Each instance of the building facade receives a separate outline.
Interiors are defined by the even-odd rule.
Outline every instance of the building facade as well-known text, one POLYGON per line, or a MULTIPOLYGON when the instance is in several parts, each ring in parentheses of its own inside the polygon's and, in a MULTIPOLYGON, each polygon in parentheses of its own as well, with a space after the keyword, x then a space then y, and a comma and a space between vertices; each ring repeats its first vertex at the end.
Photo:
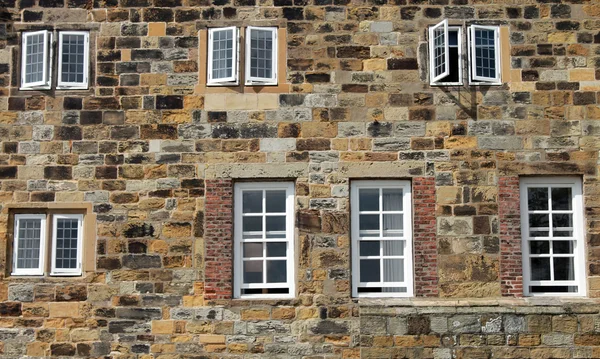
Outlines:
POLYGON ((600 245, 598 163, 600 144, 600 4, 591 0, 38 0, 0 0, 0 353, 1 357, 230 358, 352 359, 357 358, 600 358, 600 245))

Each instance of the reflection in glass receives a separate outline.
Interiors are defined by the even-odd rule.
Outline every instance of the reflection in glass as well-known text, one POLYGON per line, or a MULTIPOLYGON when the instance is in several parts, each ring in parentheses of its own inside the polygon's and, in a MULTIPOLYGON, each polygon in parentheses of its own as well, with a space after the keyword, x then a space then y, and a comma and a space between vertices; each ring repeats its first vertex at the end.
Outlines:
POLYGON ((571 188, 552 188, 551 192, 552 198, 552 210, 572 210, 572 197, 571 188))
POLYGON ((529 242, 530 246, 530 253, 533 254, 548 254, 549 252, 550 246, 549 241, 531 241, 529 242))
POLYGON ((266 216, 266 222, 267 238, 285 238, 286 220, 286 216, 266 216))
POLYGON ((553 253, 558 254, 570 254, 574 253, 574 241, 553 241, 553 253))
POLYGON ((263 244, 261 243, 244 243, 243 246, 243 254, 244 258, 258 257, 262 257, 263 255, 263 244))
POLYGON ((550 280, 550 258, 531 258, 531 280, 550 280))
POLYGON ((548 210, 548 189, 544 187, 545 188, 528 188, 528 210, 548 210))
POLYGON ((377 259, 360 259, 360 282, 380 282, 380 261, 377 259))
POLYGON ((286 242, 267 242, 266 245, 267 257, 284 257, 286 256, 287 244, 286 242))
POLYGON ((370 215, 360 215, 359 222, 359 228, 361 232, 360 235, 364 237, 369 236, 379 236, 379 215, 374 215, 368 214, 370 215), (368 232, 362 232, 364 231, 370 231, 368 232))
POLYGON ((360 241, 359 244, 359 252, 360 256, 379 256, 380 254, 380 242, 378 241, 360 241))
POLYGON ((286 190, 267 190, 266 193, 266 213, 284 213, 286 210, 286 190))
POLYGON ((549 226, 549 215, 547 214, 529 214, 529 223, 530 227, 539 228, 548 228, 549 226))
POLYGON ((553 226, 553 235, 556 237, 568 237, 572 236, 572 213, 564 213, 560 214, 552 214, 553 226))
POLYGON ((285 283, 287 276, 286 264, 286 260, 267 260, 267 283, 285 283))
POLYGON ((262 191, 243 191, 243 213, 262 213, 262 191))
POLYGON ((244 233, 243 234, 243 239, 251 239, 262 238, 262 217, 243 217, 243 225, 242 229, 244 233), (258 232, 256 233, 247 233, 249 232, 258 232))
POLYGON ((359 189, 359 211, 379 211, 379 189, 359 189))
POLYGON ((263 283, 263 261, 244 261, 243 276, 244 283, 263 283))
POLYGON ((554 264, 554 280, 574 280, 574 264, 573 257, 561 257, 557 258, 553 258, 554 264))

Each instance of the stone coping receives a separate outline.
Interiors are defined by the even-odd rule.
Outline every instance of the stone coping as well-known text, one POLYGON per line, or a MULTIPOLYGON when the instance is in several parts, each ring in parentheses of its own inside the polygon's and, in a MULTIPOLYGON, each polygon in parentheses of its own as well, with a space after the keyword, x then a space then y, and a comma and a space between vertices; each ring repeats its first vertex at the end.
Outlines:
MULTIPOLYGON (((438 298, 434 299, 430 298, 366 298, 354 299, 359 306, 409 307, 518 307, 563 306, 577 306, 600 305, 600 298, 585 298, 563 297, 528 297, 526 298, 449 298, 438 298)), ((600 307, 596 310, 600 312, 600 307)))

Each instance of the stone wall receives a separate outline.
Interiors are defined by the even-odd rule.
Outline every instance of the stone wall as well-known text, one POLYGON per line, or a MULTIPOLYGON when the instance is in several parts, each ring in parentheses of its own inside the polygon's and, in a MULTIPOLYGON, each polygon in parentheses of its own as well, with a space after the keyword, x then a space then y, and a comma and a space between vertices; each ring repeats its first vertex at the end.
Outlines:
POLYGON ((0 0, 0 354, 4 357, 79 356, 137 358, 302 358, 306 359, 371 358, 600 358, 599 307, 595 299, 600 293, 598 150, 600 146, 600 6, 593 1, 359 0, 0 0), (577 175, 583 177, 589 299, 568 302, 521 299, 518 177, 528 175, 577 175), (297 297, 293 300, 253 301, 231 299, 231 186, 236 180, 283 179, 295 181, 297 297), (349 187, 351 179, 411 179, 414 205, 415 300, 370 301, 351 299, 349 187), (18 278, 9 275, 10 215, 19 207, 47 207, 57 203, 63 206, 90 204, 97 221, 92 270, 76 278, 18 278), (455 26, 476 23, 500 25, 503 41, 502 86, 429 87, 427 60, 427 27, 445 19, 455 26), (207 26, 278 25, 282 48, 279 86, 218 88, 205 86, 207 26), (91 31, 91 87, 84 91, 19 91, 20 31, 33 29, 83 29, 91 31))

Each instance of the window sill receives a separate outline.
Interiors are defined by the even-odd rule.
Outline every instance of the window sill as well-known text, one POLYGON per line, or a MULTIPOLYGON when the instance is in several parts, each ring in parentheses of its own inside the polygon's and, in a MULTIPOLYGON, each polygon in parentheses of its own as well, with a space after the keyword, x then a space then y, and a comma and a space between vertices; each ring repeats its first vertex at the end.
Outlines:
POLYGON ((17 282, 38 283, 42 283, 65 282, 63 281, 73 282, 94 283, 98 277, 98 273, 92 272, 85 272, 87 273, 76 275, 52 275, 48 274, 44 275, 33 275, 11 274, 3 279, 3 281, 8 282, 17 282))
POLYGON ((596 305, 600 304, 600 298, 574 297, 525 297, 523 298, 498 298, 494 299, 480 298, 413 298, 356 298, 352 299, 359 305, 376 307, 380 306, 391 307, 412 307, 416 308, 437 307, 523 307, 546 306, 550 307, 555 306, 582 305, 596 305))

